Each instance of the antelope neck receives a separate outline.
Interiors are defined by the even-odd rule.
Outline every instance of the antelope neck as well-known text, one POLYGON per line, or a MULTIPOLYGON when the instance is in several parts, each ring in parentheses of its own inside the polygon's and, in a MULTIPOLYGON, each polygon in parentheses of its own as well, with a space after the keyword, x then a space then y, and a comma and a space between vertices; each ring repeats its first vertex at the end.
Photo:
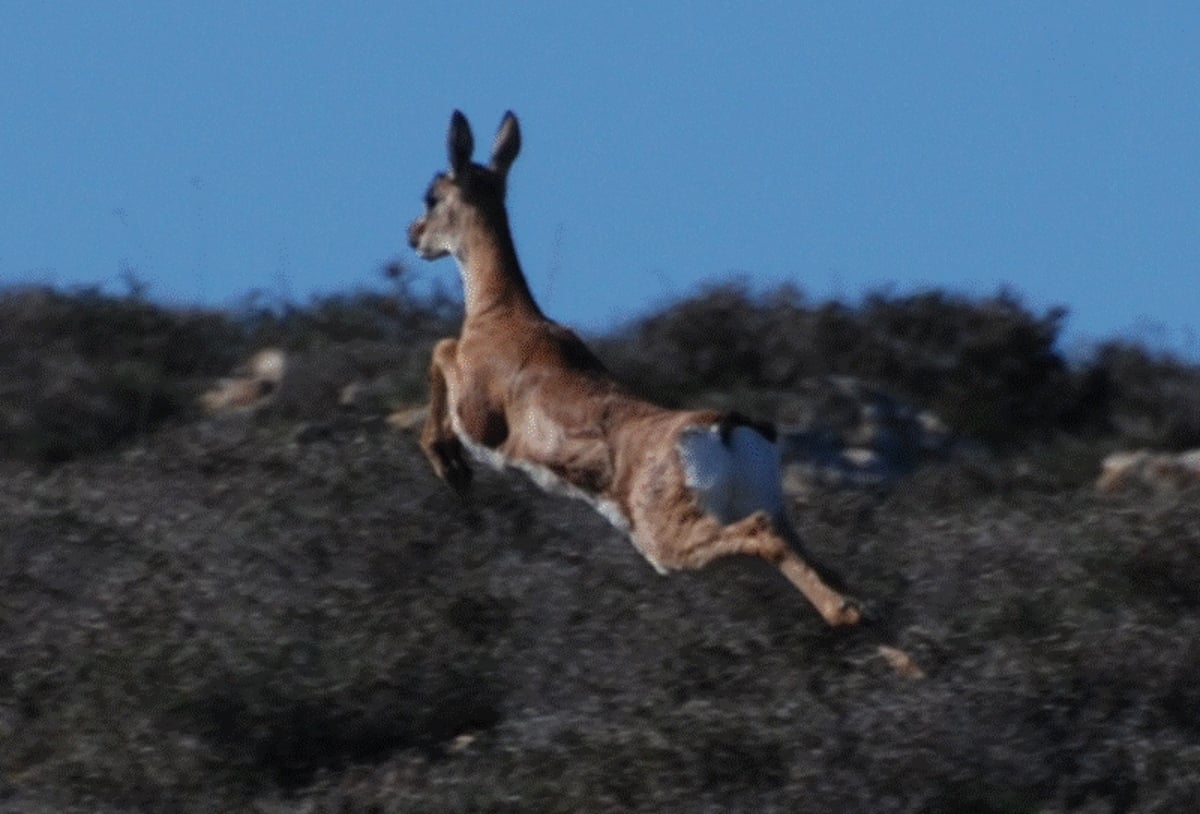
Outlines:
POLYGON ((496 308, 504 308, 524 312, 532 316, 542 317, 542 313, 534 300, 520 265, 506 221, 500 228, 479 230, 467 240, 456 255, 464 288, 465 316, 469 319, 496 308))

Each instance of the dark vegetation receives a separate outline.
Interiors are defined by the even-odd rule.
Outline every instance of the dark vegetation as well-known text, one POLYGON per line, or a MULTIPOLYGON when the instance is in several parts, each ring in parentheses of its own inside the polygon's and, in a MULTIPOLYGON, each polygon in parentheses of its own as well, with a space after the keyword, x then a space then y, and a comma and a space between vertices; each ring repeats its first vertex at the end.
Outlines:
POLYGON ((1200 370, 1130 343, 1113 341, 1096 348, 1090 358, 1070 366, 1057 346, 1065 309, 1034 315, 1009 291, 981 301, 936 291, 903 296, 876 293, 854 307, 840 302, 810 304, 792 287, 757 296, 738 285, 716 287, 634 323, 599 343, 627 380, 660 401, 683 404, 714 392, 791 391, 811 377, 852 374, 942 416, 957 432, 983 440, 1001 452, 1048 441, 1063 433, 1092 440, 1104 436, 1141 444, 1177 447, 1200 443, 1200 370))
POLYGON ((794 290, 756 295, 736 286, 710 289, 595 340, 603 356, 638 390, 675 405, 741 399, 771 413, 814 376, 852 375, 938 413, 957 433, 981 440, 991 452, 929 465, 886 492, 827 491, 794 506, 810 547, 884 608, 887 631, 927 669, 928 679, 909 683, 890 673, 864 633, 832 633, 768 567, 736 560, 665 580, 583 505, 541 495, 519 478, 482 473, 468 503, 432 478, 411 437, 386 428, 378 410, 339 408, 319 395, 347 373, 388 377, 395 406, 421 401, 428 347, 456 327, 456 306, 445 297, 416 297, 396 273, 392 292, 329 296, 306 305, 189 312, 92 291, 6 290, 0 296, 0 812, 830 811, 911 812, 1178 812, 1193 809, 1200 785, 1200 493, 1097 497, 1088 485, 1104 452, 1139 445, 1176 449, 1200 445, 1200 369, 1121 340, 1069 362, 1058 347, 1062 313, 1033 314, 1009 293, 980 301, 941 293, 872 296, 860 304, 808 303, 794 290), (263 345, 280 345, 307 358, 313 385, 255 415, 203 417, 194 399, 213 380, 263 345))

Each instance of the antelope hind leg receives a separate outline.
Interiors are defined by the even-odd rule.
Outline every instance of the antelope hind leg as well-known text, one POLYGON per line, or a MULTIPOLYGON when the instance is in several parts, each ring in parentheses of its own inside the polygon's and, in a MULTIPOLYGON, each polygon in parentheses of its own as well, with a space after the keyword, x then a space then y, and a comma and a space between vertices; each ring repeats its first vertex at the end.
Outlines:
POLYGON ((783 574, 805 597, 830 626, 856 625, 863 620, 863 612, 858 601, 835 590, 781 536, 766 513, 760 511, 734 523, 722 527, 716 535, 688 552, 683 567, 699 568, 718 558, 735 554, 756 556, 774 564, 783 574))

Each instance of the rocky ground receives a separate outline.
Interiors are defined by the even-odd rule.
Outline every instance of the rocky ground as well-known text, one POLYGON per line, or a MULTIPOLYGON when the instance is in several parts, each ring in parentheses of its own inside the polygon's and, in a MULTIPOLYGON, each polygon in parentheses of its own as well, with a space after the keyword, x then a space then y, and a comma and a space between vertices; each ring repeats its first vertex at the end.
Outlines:
POLYGON ((541 494, 520 478, 483 474, 465 502, 431 476, 410 434, 389 427, 379 412, 347 409, 318 416, 277 409, 207 417, 185 412, 113 443, 66 456, 10 452, 0 463, 0 811, 27 814, 58 812, 755 812, 1181 812, 1200 800, 1200 510, 1195 487, 1101 495, 1090 485, 1105 444, 1067 439, 1006 454, 933 459, 884 489, 815 488, 795 497, 794 517, 812 549, 882 610, 878 631, 830 632, 792 588, 762 563, 732 559, 701 572, 659 577, 622 538, 581 504, 541 494), (928 674, 921 682, 897 677, 874 649, 879 634, 908 650, 928 674))

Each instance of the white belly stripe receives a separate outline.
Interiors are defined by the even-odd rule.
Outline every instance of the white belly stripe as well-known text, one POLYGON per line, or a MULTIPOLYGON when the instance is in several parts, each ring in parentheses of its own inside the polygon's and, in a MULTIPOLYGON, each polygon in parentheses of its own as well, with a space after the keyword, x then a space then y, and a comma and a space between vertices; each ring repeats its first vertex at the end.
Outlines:
POLYGON ((452 426, 456 435, 474 459, 499 471, 509 467, 522 471, 543 491, 575 498, 586 502, 618 530, 627 535, 631 528, 630 522, 617 503, 589 493, 560 478, 550 469, 528 461, 507 458, 503 454, 476 441, 465 432, 456 410, 451 407, 450 412, 452 426))

